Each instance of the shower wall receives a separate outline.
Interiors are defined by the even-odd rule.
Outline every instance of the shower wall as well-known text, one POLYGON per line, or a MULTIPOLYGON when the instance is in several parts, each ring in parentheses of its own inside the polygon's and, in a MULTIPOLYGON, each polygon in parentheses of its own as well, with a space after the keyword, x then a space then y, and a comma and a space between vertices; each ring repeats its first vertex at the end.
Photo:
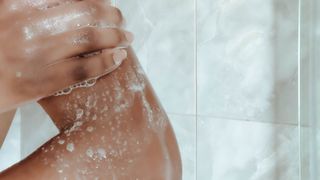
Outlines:
POLYGON ((224 180, 268 180, 272 179, 291 180, 299 179, 299 145, 298 120, 298 0, 214 0, 178 0, 146 1, 140 0, 127 2, 119 0, 116 4, 123 10, 128 23, 128 28, 135 33, 138 40, 134 45, 140 59, 163 104, 170 116, 181 148, 184 167, 184 179, 188 180, 201 179, 224 180))
MULTIPOLYGON (((299 180, 299 174, 298 89, 298 0, 147 0, 137 0, 133 1, 117 0, 116 5, 124 12, 128 29, 135 34, 135 41, 133 46, 164 107, 168 113, 174 127, 181 151, 183 163, 183 180, 299 180)), ((22 108, 21 152, 23 158, 57 132, 47 116, 34 104, 22 108), (33 132, 34 123, 47 133, 33 132)))
POLYGON ((301 84, 300 88, 301 92, 301 115, 300 128, 301 150, 301 162, 302 166, 301 173, 303 178, 313 180, 320 180, 320 174, 319 167, 320 157, 319 149, 320 147, 320 134, 319 130, 320 126, 319 121, 320 114, 319 112, 320 98, 319 94, 320 90, 320 85, 319 81, 320 73, 319 69, 320 65, 319 58, 320 26, 320 3, 316 0, 304 0, 301 4, 301 45, 300 50, 301 64, 300 62, 301 70, 301 84))
POLYGON ((197 179, 226 180, 299 180, 299 147, 298 122, 298 0, 198 0, 198 34, 197 48, 198 54, 198 121, 197 152, 197 179))
POLYGON ((184 180, 192 180, 196 179, 196 92, 196 66, 195 49, 196 45, 195 12, 194 0, 147 0, 149 1, 139 0, 131 1, 117 0, 116 5, 123 11, 127 21, 127 27, 130 31, 134 32, 136 41, 134 42, 133 46, 161 102, 168 113, 175 130, 178 139, 183 161, 183 168, 184 172, 183 177, 184 180))

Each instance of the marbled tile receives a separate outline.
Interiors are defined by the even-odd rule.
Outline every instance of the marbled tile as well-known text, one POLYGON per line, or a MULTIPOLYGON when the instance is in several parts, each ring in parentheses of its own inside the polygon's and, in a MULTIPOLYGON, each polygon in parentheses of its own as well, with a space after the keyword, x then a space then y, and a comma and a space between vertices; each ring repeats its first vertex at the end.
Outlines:
POLYGON ((301 158, 301 162, 300 160, 301 166, 301 177, 304 177, 300 180, 305 180, 303 179, 310 180, 314 180, 310 178, 315 176, 311 174, 311 168, 314 167, 315 163, 314 165, 316 159, 314 153, 311 153, 311 148, 314 141, 312 141, 312 135, 310 129, 310 127, 304 127, 302 128, 301 129, 301 137, 300 135, 301 141, 300 140, 301 149, 301 153, 300 151, 301 158))
POLYGON ((4 142, 0 149, 0 172, 5 169, 6 169, 19 161, 20 161, 21 156, 20 155, 20 127, 20 120, 21 114, 20 116, 20 111, 18 110, 15 116, 11 126, 4 142))
POLYGON ((207 0, 198 0, 198 84, 199 114, 207 116, 224 117, 236 119, 241 119, 265 121, 272 121, 296 124, 297 122, 298 93, 297 84, 297 67, 298 63, 297 50, 298 36, 297 31, 298 11, 297 7, 298 1, 286 0, 240 0, 236 1, 232 0, 228 1, 220 0, 213 1, 207 0))
POLYGON ((144 1, 140 0, 134 1, 122 1, 118 0, 117 4, 123 12, 127 20, 128 28, 136 35, 136 42, 132 45, 136 51, 139 58, 147 72, 149 78, 167 112, 183 114, 195 114, 195 103, 194 58, 195 33, 194 16, 194 0, 188 0, 181 1, 177 0, 156 0, 144 1))
POLYGON ((300 65, 301 71, 300 83, 301 101, 301 119, 301 142, 301 180, 318 180, 320 177, 319 165, 320 159, 320 125, 318 122, 320 113, 319 109, 320 101, 320 96, 318 95, 320 88, 319 78, 320 74, 318 69, 319 59, 317 58, 318 48, 316 46, 317 42, 316 38, 320 36, 316 32, 315 21, 319 20, 319 18, 314 18, 314 10, 320 9, 320 5, 317 9, 313 0, 305 0, 301 2, 301 61, 300 65))
POLYGON ((183 180, 196 180, 196 120, 195 116, 185 116, 173 115, 169 115, 171 121, 179 146, 181 154, 183 167, 183 180))
POLYGON ((221 119, 201 118, 198 124, 198 135, 197 142, 198 146, 197 155, 197 179, 216 180, 299 180, 299 141, 298 128, 295 126, 280 125, 268 123, 221 119))
POLYGON ((303 127, 302 126, 300 135, 301 155, 301 180, 319 180, 320 176, 319 166, 320 158, 320 128, 318 124, 318 127, 314 126, 309 126, 303 127))
POLYGON ((298 65, 299 61, 298 52, 298 28, 299 8, 298 10, 299 0, 273 0, 273 15, 274 21, 273 28, 274 34, 273 32, 274 70, 274 76, 275 80, 274 87, 274 103, 275 121, 296 124, 298 123, 298 65))
POLYGON ((25 106, 21 108, 21 117, 22 115, 21 122, 21 154, 22 158, 24 158, 33 152, 42 145, 60 132, 58 130, 56 127, 53 123, 49 116, 43 110, 38 104, 34 103, 25 106), (36 131, 34 130, 37 129, 36 131))

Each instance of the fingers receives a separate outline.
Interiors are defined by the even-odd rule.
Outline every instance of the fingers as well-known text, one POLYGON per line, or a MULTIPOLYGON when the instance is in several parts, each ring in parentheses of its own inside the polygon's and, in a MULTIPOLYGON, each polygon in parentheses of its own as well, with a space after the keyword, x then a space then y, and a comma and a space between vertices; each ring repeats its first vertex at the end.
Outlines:
POLYGON ((92 52, 104 49, 113 49, 117 47, 128 47, 132 43, 133 39, 133 35, 129 32, 122 30, 118 28, 105 28, 88 27, 74 31, 65 33, 57 36, 51 37, 47 39, 42 43, 43 48, 38 51, 44 53, 39 56, 45 56, 47 60, 42 61, 47 64, 51 64, 56 63, 56 60, 70 58, 78 55, 92 52))
POLYGON ((122 49, 117 49, 113 50, 103 50, 101 54, 78 59, 71 58, 57 64, 50 66, 41 72, 49 82, 44 86, 43 92, 48 92, 48 90, 53 92, 57 91, 57 86, 61 89, 68 87, 72 85, 88 79, 103 75, 112 71, 120 65, 123 60, 127 58, 127 54, 126 50, 122 49))
MULTIPOLYGON (((120 10, 107 4, 102 1, 90 0, 85 0, 87 1, 82 1, 75 3, 69 4, 48 10, 45 15, 45 19, 52 17, 60 17, 61 15, 66 16, 74 15, 75 13, 75 19, 70 19, 71 20, 66 22, 70 27, 79 28, 79 24, 81 26, 85 26, 90 23, 92 23, 96 21, 103 21, 109 23, 111 23, 118 26, 121 26, 123 22, 123 18, 122 14, 120 10)), ((63 21, 68 20, 68 19, 60 19, 63 21)))
POLYGON ((76 2, 81 0, 2 0, 1 5, 5 9, 9 11, 25 11, 25 10, 34 8, 41 9, 45 9, 55 7, 64 4, 66 4, 76 2))
POLYGON ((123 17, 119 9, 112 7, 100 2, 84 1, 74 3, 50 9, 44 12, 38 12, 31 15, 31 19, 32 23, 28 21, 23 22, 23 31, 27 40, 38 39, 42 37, 46 37, 59 34, 89 26, 108 27, 121 27, 123 22, 123 17))

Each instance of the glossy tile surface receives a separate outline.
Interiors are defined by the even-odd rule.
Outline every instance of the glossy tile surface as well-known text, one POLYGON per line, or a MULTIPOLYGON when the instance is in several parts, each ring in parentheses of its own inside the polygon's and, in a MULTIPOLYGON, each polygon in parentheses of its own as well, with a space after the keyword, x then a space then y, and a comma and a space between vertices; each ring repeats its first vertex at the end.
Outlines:
POLYGON ((55 126, 50 118, 38 104, 34 103, 25 106, 21 108, 21 113, 23 116, 21 120, 21 156, 23 158, 27 157, 31 153, 53 137, 59 133, 57 128, 55 126))
POLYGON ((206 116, 271 122, 297 124, 298 116, 297 112, 298 102, 297 75, 298 61, 297 49, 298 41, 298 1, 284 0, 250 0, 230 1, 218 0, 214 1, 208 0, 198 0, 198 65, 198 78, 199 88, 198 98, 199 114, 206 116))
POLYGON ((195 116, 185 116, 173 115, 169 115, 171 122, 171 123, 176 134, 176 137, 179 145, 182 158, 183 170, 183 180, 195 180, 196 178, 196 120, 195 116))
POLYGON ((165 109, 170 113, 186 114, 195 115, 195 86, 194 55, 195 39, 194 4, 194 0, 152 0, 144 1, 140 0, 134 1, 123 1, 119 0, 116 4, 122 10, 127 21, 127 28, 134 33, 136 41, 133 46, 151 81, 165 109))
POLYGON ((299 180, 299 144, 297 127, 256 122, 207 118, 202 118, 199 120, 198 133, 198 157, 197 161, 198 171, 197 179, 220 180, 299 180))

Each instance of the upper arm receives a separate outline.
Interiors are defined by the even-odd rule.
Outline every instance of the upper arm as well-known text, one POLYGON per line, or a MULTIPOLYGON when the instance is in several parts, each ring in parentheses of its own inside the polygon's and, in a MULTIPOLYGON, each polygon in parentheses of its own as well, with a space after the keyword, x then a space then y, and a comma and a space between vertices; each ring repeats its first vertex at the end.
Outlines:
POLYGON ((16 110, 12 110, 14 111, 10 111, 5 113, 0 114, 0 147, 1 147, 7 134, 13 119, 15 114, 16 110))

